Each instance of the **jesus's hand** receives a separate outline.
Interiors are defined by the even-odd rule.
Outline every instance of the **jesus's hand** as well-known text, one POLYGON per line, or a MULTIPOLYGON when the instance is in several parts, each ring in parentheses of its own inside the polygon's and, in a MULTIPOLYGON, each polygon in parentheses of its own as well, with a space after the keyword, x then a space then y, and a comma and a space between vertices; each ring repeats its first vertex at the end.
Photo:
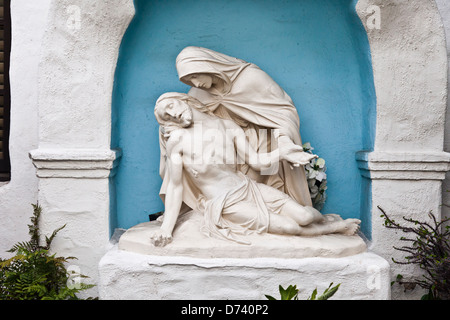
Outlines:
POLYGON ((156 231, 150 236, 150 241, 152 242, 154 246, 161 247, 162 247, 172 242, 172 238, 173 239, 171 234, 160 229, 156 231))

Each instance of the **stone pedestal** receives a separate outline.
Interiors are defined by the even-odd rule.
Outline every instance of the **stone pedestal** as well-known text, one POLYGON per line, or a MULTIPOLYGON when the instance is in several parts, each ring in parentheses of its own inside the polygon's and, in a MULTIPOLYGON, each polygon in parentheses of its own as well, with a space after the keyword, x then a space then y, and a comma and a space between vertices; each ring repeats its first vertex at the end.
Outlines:
POLYGON ((303 300, 308 298, 316 287, 321 293, 332 283, 341 284, 339 290, 332 299, 377 300, 390 299, 390 288, 389 265, 386 260, 372 253, 367 252, 343 258, 313 258, 293 259, 271 258, 252 258, 248 259, 226 258, 207 259, 177 256, 157 256, 134 253, 120 250, 115 246, 99 262, 99 298, 105 300, 265 300, 265 294, 279 298, 278 286, 296 285, 300 290, 299 299, 303 300))
POLYGON ((342 283, 335 299, 390 299, 389 265, 385 259, 367 251, 366 243, 359 236, 329 235, 311 238, 265 234, 251 234, 245 237, 252 243, 247 245, 207 237, 200 232, 201 215, 195 212, 190 212, 182 216, 175 229, 173 242, 164 247, 154 247, 149 241, 151 232, 160 227, 160 222, 156 221, 140 224, 122 234, 117 245, 105 254, 99 264, 99 299, 170 299, 183 300, 190 299, 215 300, 238 299, 265 299, 265 294, 279 297, 278 286, 297 285, 301 290, 300 299, 306 299, 316 287, 320 293, 332 283, 342 283))

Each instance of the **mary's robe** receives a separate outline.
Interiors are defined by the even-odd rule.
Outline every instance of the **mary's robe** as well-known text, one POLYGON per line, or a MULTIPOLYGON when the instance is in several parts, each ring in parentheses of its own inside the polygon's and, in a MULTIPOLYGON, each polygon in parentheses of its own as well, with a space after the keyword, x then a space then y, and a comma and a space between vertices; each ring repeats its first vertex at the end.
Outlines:
MULTIPOLYGON (((202 47, 188 47, 181 51, 177 58, 177 69, 180 80, 187 84, 192 86, 187 76, 197 73, 211 74, 222 81, 222 90, 192 88, 188 94, 205 104, 207 108, 217 116, 226 119, 230 119, 243 128, 252 146, 258 151, 267 152, 277 148, 277 141, 286 141, 286 138, 298 145, 302 145, 299 116, 291 98, 274 80, 256 65, 202 47), (281 139, 276 139, 278 135, 281 139)), ((289 195, 301 205, 312 206, 311 199, 307 182, 304 167, 292 167, 285 160, 281 160, 276 171, 271 173, 254 171, 247 165, 241 165, 240 171, 259 182, 269 185, 289 195)))

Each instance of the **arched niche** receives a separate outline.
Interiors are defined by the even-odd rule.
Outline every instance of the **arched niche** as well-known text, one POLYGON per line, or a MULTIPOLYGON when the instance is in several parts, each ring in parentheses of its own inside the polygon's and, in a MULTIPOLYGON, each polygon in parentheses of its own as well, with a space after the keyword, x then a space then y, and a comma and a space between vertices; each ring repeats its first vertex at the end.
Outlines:
POLYGON ((182 1, 151 1, 135 0, 136 14, 123 39, 116 71, 113 98, 112 148, 120 148, 123 152, 120 165, 115 176, 117 227, 126 228, 148 220, 148 215, 165 209, 160 199, 158 125, 153 115, 153 107, 159 95, 168 91, 187 92, 189 88, 178 80, 175 65, 175 57, 185 47, 191 45, 206 47, 257 64, 277 81, 293 99, 300 116, 302 140, 312 144, 317 154, 327 160, 328 198, 322 212, 327 213, 338 213, 345 217, 361 218, 361 205, 364 201, 364 193, 370 192, 358 168, 354 154, 361 150, 372 150, 374 145, 376 104, 369 43, 362 23, 356 12, 354 0, 296 1, 263 1, 182 1))

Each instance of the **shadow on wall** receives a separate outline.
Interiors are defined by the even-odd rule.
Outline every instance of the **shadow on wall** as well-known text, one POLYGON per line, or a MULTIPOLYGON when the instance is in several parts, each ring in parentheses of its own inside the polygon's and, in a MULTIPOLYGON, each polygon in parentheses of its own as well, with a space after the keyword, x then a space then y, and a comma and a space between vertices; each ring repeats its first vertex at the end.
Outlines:
POLYGON ((116 191, 114 227, 127 228, 149 220, 147 215, 165 210, 160 195, 158 125, 153 114, 154 103, 162 93, 170 91, 187 92, 190 88, 179 81, 175 66, 175 58, 183 48, 191 45, 205 47, 254 63, 269 74, 292 98, 299 112, 301 124, 301 135, 304 142, 311 142, 315 153, 327 160, 328 198, 322 213, 339 213, 345 218, 353 217, 361 218, 361 209, 366 201, 362 201, 362 190, 367 193, 355 160, 355 152, 362 150, 372 150, 373 144, 376 105, 369 46, 366 33, 356 12, 354 0, 286 0, 281 6, 278 0, 260 2, 248 0, 210 1, 205 0, 163 1, 135 0, 136 15, 124 37, 117 66, 113 98, 112 148, 120 147, 124 153, 114 181, 116 191))

